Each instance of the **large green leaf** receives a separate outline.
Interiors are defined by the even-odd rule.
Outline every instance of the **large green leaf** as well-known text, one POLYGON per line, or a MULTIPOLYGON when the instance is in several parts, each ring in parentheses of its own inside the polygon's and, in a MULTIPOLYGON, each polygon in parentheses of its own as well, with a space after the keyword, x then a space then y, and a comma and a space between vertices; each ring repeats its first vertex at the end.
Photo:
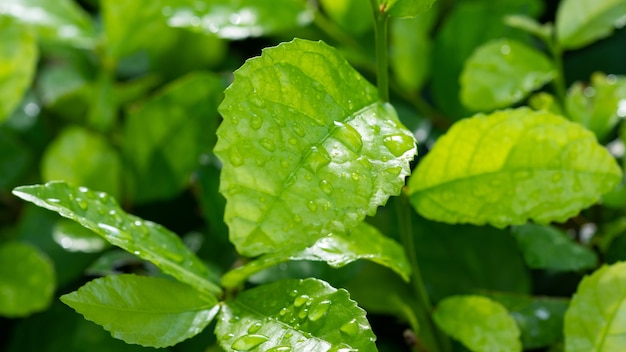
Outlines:
POLYGON ((224 120, 218 130, 218 142, 214 151, 223 163, 220 190, 227 199, 225 219, 230 228, 230 237, 240 253, 250 256, 283 250, 286 245, 311 245, 318 239, 330 233, 342 233, 359 224, 367 214, 374 214, 378 206, 385 204, 388 197, 399 193, 416 151, 414 137, 400 122, 391 105, 378 102, 375 88, 358 74, 336 51, 323 43, 297 39, 263 51, 261 57, 249 60, 236 72, 233 84, 227 89, 225 98, 220 108, 224 120))
POLYGON ((377 0, 379 7, 379 11, 388 13, 393 16, 402 17, 413 17, 418 15, 430 9, 436 0, 377 0))
POLYGON ((178 236, 159 225, 125 213, 111 196, 103 192, 95 192, 83 187, 74 187, 62 182, 51 182, 44 185, 23 186, 16 188, 13 192, 16 196, 42 207, 56 212, 65 217, 78 222, 87 228, 102 236, 110 243, 153 263, 165 273, 171 275, 180 281, 189 284, 200 291, 221 294, 221 289, 215 284, 217 280, 209 270, 192 252, 187 249, 178 236))
POLYGON ((434 320, 441 329, 456 339, 460 340, 469 350, 476 352, 498 351, 509 352, 522 351, 522 346, 520 342, 520 332, 514 320, 502 305, 488 298, 480 296, 452 296, 439 303, 433 315, 434 320))
POLYGON ((499 39, 488 42, 477 48, 467 60, 461 75, 461 99, 464 105, 473 111, 488 111, 509 106, 524 99, 530 92, 541 87, 555 77, 555 71, 551 62, 544 54, 518 41, 507 39, 499 39))
POLYGON ((566 352, 608 351, 621 351, 626 344, 626 320, 626 263, 622 262, 609 266, 604 266, 582 280, 572 299, 570 306, 565 315, 565 324, 564 328, 566 352))
POLYGON ((215 332, 222 347, 226 351, 352 351, 377 351, 374 341, 376 339, 365 316, 365 312, 350 299, 347 291, 333 288, 323 281, 314 279, 284 280, 254 288, 241 293, 235 300, 227 302, 222 308, 215 332))
POLYGON ((396 242, 380 233, 377 229, 363 222, 347 234, 331 234, 318 240, 315 244, 307 248, 290 248, 274 253, 266 254, 248 263, 229 272, 222 278, 222 282, 225 287, 235 287, 254 273, 286 261, 293 260, 325 261, 332 267, 338 268, 360 259, 366 259, 391 268, 407 282, 410 274, 410 267, 403 248, 396 242))
POLYGON ((200 153, 209 151, 213 146, 215 140, 214 136, 217 125, 217 107, 223 88, 220 79, 208 73, 196 73, 184 77, 172 83, 140 107, 129 111, 123 130, 123 153, 127 159, 131 193, 136 202, 145 202, 172 197, 189 185, 191 173, 199 167, 200 153))
POLYGON ((556 32, 559 43, 563 48, 572 49, 576 49, 589 44, 599 39, 609 36, 615 28, 623 26, 626 22, 626 3, 622 0, 563 0, 559 4, 556 16, 556 32))
MULTIPOLYGON (((17 108, 33 78, 35 72, 38 55, 38 52, 35 40, 31 32, 9 17, 0 16, 0 41, 2 44, 0 47, 0 124, 17 108)), ((1 11, 3 5, 0 5, 0 15, 1 11)))
POLYGON ((101 325, 104 329, 111 332, 112 336, 128 343, 154 347, 164 347, 173 345, 198 334, 208 325, 215 316, 219 308, 215 297, 202 295, 190 286, 163 278, 147 277, 126 274, 124 275, 110 276, 93 280, 72 293, 61 296, 61 300, 89 320, 101 325))
POLYGON ((598 259, 595 253, 590 249, 582 246, 576 243, 565 233, 553 227, 534 224, 526 224, 513 228, 512 232, 517 241, 524 256, 526 262, 531 268, 538 269, 548 269, 566 271, 574 271, 584 269, 590 269, 594 267, 598 259))
POLYGON ((489 115, 480 114, 457 123, 442 137, 438 140, 434 147, 418 166, 417 170, 409 182, 409 191, 412 204, 422 215, 430 219, 452 223, 492 224, 497 227, 525 223, 529 218, 539 223, 563 221, 596 202, 602 194, 611 190, 621 181, 622 173, 612 156, 597 142, 592 132, 557 115, 544 111, 533 112, 526 107, 513 110, 498 111, 489 115))
POLYGON ((55 277, 54 268, 51 262, 46 256, 31 245, 15 241, 5 243, 0 245, 0 316, 17 317, 25 316, 46 309, 51 302, 55 287, 55 277))

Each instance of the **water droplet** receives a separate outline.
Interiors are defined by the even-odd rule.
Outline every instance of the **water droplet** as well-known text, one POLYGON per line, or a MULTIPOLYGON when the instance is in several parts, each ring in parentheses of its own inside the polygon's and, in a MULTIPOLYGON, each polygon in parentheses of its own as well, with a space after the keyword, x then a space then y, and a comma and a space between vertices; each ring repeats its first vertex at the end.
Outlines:
POLYGON ((305 319, 307 317, 308 313, 308 309, 306 308, 302 309, 298 314, 298 317, 301 319, 305 319))
POLYGON ((383 143, 388 150, 395 156, 398 157, 402 155, 413 148, 414 148, 414 143, 413 138, 407 135, 403 134, 395 134, 391 135, 388 135, 383 138, 383 143))
POLYGON ((330 195, 333 191, 334 189, 332 185, 326 180, 321 180, 319 184, 320 188, 325 194, 330 195))
POLYGON ((119 229, 110 225, 103 223, 98 223, 97 226, 106 231, 109 235, 120 236, 121 234, 119 229))
POLYGON ((560 181, 562 178, 562 174, 559 172, 557 172, 552 175, 552 181, 556 183, 560 181))
POLYGON ((292 351, 291 347, 287 346, 276 346, 267 350, 266 352, 288 352, 292 351))
POLYGON ((296 214, 293 219, 294 219, 294 222, 299 223, 303 222, 302 221, 302 217, 301 216, 296 214))
POLYGON ((231 346, 234 350, 245 351, 249 351, 265 342, 269 340, 267 336, 256 334, 249 335, 245 335, 237 339, 233 342, 231 346))
POLYGON ((256 115, 254 115, 251 120, 250 123, 250 127, 255 130, 259 130, 261 127, 263 123, 263 120, 259 117, 256 115))
POLYGON ((350 150, 356 154, 358 154, 361 152, 363 145, 362 138, 359 132, 353 127, 347 124, 344 124, 339 122, 335 122, 335 129, 331 132, 336 139, 350 150))
POLYGON ((265 101, 265 100, 260 97, 256 95, 252 95, 254 96, 250 97, 250 102, 260 108, 264 108, 266 106, 265 101))
POLYGON ((324 317, 327 313, 332 303, 330 300, 325 300, 313 306, 310 311, 308 316, 309 320, 314 321, 316 321, 324 317))
POLYGON ((231 121, 233 125, 237 125, 239 124, 239 120, 238 118, 233 116, 232 118, 231 116, 231 121))
POLYGON ((397 167, 393 167, 385 169, 386 172, 394 176, 399 176, 402 171, 402 167, 398 166, 397 167))
POLYGON ((288 141, 288 143, 292 145, 296 145, 298 142, 298 140, 297 139, 292 137, 293 138, 289 138, 288 141))
POLYGON ((355 319, 353 319, 348 322, 344 324, 340 327, 340 331, 345 334, 349 336, 356 336, 359 332, 359 326, 355 319))
POLYGON ((296 307, 300 307, 307 303, 311 298, 307 295, 302 295, 297 297, 296 297, 294 301, 294 306, 296 307))
POLYGON ((275 114, 274 119, 276 123, 279 127, 284 127, 286 125, 285 120, 281 117, 275 114))
POLYGON ((354 104, 352 100, 349 100, 347 102, 348 104, 348 108, 351 112, 354 108, 354 104))
POLYGON ((307 159, 307 163, 310 168, 313 172, 317 172, 323 167, 329 164, 332 160, 328 152, 322 147, 319 148, 314 146, 315 147, 311 147, 311 151, 307 159))
POLYGON ((304 137, 305 135, 304 129, 302 128, 300 124, 296 123, 293 124, 293 129, 296 134, 301 137, 304 137))
POLYGON ((83 186, 79 186, 81 187, 78 187, 79 192, 84 193, 89 193, 89 189, 83 186))
POLYGON ((363 157, 360 157, 360 158, 356 160, 364 167, 368 170, 368 171, 373 169, 373 166, 369 160, 363 157))
POLYGON ((84 200, 81 198, 76 198, 75 201, 78 206, 81 210, 87 210, 88 206, 88 203, 84 200))
POLYGON ((314 201, 310 201, 307 203, 307 207, 313 212, 316 212, 318 208, 318 206, 314 201))
POLYGON ((259 322, 252 324, 248 329, 248 333, 253 334, 259 331, 263 325, 259 322))
POLYGON ((229 152, 229 159, 230 161, 235 167, 243 165, 244 161, 243 158, 237 149, 238 148, 231 148, 229 152))
POLYGON ((45 200, 49 203, 60 203, 60 200, 56 198, 48 198, 45 200))
POLYGON ((288 309, 286 308, 282 308, 279 313, 280 316, 284 316, 288 313, 288 309))
POLYGON ((511 53, 511 49, 509 45, 505 44, 500 47, 500 51, 502 55, 507 55, 511 53))
POLYGON ((356 181, 360 180, 360 175, 356 173, 351 173, 351 176, 352 180, 356 181))
POLYGON ((276 147, 274 141, 268 138, 264 138, 260 140, 260 144, 267 150, 272 152, 276 150, 276 147))

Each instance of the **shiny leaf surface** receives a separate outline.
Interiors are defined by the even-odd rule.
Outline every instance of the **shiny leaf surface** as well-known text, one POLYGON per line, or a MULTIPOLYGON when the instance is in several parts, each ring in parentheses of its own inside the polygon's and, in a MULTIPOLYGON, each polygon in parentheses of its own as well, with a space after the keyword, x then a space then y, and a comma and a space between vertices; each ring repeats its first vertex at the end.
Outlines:
POLYGON ((614 29, 618 27, 622 27, 626 22, 626 3, 622 0, 564 0, 559 3, 559 7, 556 16, 556 32, 558 41, 563 48, 572 49, 580 48, 589 44, 597 40, 608 36, 613 33, 614 29))

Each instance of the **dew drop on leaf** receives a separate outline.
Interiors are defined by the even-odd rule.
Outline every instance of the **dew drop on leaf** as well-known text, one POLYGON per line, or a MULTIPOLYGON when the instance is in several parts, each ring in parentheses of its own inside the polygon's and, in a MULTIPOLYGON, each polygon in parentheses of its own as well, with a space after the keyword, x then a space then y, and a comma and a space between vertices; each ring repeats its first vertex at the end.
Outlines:
POLYGON ((315 147, 311 147, 311 151, 307 159, 307 163, 310 168, 313 172, 317 172, 323 167, 329 164, 332 160, 329 154, 323 147, 315 147))
POLYGON ((248 333, 253 334, 259 331, 262 326, 262 323, 258 322, 257 322, 253 324, 247 329, 248 333))
POLYGON ((293 129, 296 134, 300 137, 304 137, 305 135, 304 129, 298 124, 296 123, 293 124, 293 129))
POLYGON ((241 155, 237 149, 235 148, 231 148, 229 152, 229 159, 231 163, 235 166, 239 166, 243 165, 243 159, 241 155))
POLYGON ((260 144, 267 150, 272 152, 276 150, 276 147, 274 141, 268 138, 263 138, 262 140, 261 138, 260 144))
POLYGON ((401 156, 405 153, 410 150, 414 147, 414 143, 413 139, 409 136, 404 134, 394 134, 392 135, 388 135, 383 138, 383 143, 388 150, 395 156, 397 157, 401 156))
POLYGON ((265 101, 261 98, 255 95, 250 98, 250 102, 256 106, 260 108, 264 108, 266 106, 265 101))
POLYGON ((297 139, 292 137, 293 138, 289 138, 288 141, 288 143, 292 145, 296 145, 298 142, 298 140, 297 139))
POLYGON ((358 324, 355 319, 353 319, 348 322, 344 324, 340 327, 340 331, 345 334, 349 336, 356 336, 359 332, 359 328, 358 324))
POLYGON ((330 300, 325 300, 313 306, 310 311, 308 316, 309 320, 314 321, 316 321, 324 317, 327 313, 332 303, 330 300))
POLYGON ((362 138, 358 131, 353 127, 349 125, 338 122, 335 122, 335 128, 333 132, 334 137, 340 142, 347 148, 356 154, 358 154, 362 151, 363 143, 362 138))
POLYGON ((259 130, 261 127, 263 123, 263 120, 259 117, 256 115, 254 115, 251 120, 250 123, 250 127, 255 130, 259 130))
POLYGON ((330 195, 333 191, 334 189, 332 185, 326 180, 322 180, 319 184, 320 188, 325 194, 330 195))
POLYGON ((51 203, 59 203, 60 201, 59 199, 55 198, 48 198, 47 197, 46 202, 51 203))
POLYGON ((231 346, 234 350, 243 351, 249 351, 253 349, 263 343, 270 339, 266 336, 258 334, 252 334, 250 335, 245 335, 235 340, 231 346))
POLYGON ((296 297, 294 301, 294 306, 296 307, 300 307, 307 303, 311 298, 307 295, 302 295, 297 297, 296 297))
POLYGON ((401 171, 402 171, 402 167, 398 166, 397 167, 393 167, 385 169, 385 173, 386 172, 394 176, 396 176, 400 175, 401 171))

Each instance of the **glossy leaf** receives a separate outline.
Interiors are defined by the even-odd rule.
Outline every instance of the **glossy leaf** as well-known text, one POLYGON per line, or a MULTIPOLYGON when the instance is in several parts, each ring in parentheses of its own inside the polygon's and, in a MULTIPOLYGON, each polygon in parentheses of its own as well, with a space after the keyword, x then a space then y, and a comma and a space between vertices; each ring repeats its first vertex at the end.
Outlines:
POLYGON ((221 294, 221 290, 215 283, 216 279, 206 266, 191 252, 187 249, 178 236, 159 225, 125 213, 111 196, 103 192, 95 192, 83 187, 74 187, 62 182, 51 182, 44 185, 24 186, 16 188, 13 192, 16 196, 42 207, 56 212, 65 217, 78 222, 85 227, 100 235, 112 244, 132 253, 154 264, 165 273, 171 275, 180 281, 188 284, 200 291, 221 294))
POLYGON ((329 233, 344 233, 359 224, 367 214, 371 214, 391 196, 399 193, 416 151, 414 137, 400 122, 391 105, 377 102, 376 89, 367 82, 333 49, 322 43, 297 40, 264 50, 262 57, 249 60, 235 74, 235 81, 227 90, 220 111, 224 119, 218 130, 218 142, 214 151, 223 163, 220 190, 227 200, 225 219, 230 229, 230 237, 240 253, 249 256, 284 250, 285 245, 308 246, 329 233))
POLYGON ((164 347, 173 345, 200 333, 213 319, 219 309, 216 298, 212 296, 205 296, 187 285, 161 278, 136 276, 131 274, 126 274, 95 279, 74 292, 61 296, 61 300, 89 320, 101 326, 115 337, 129 343, 153 347, 164 347))
POLYGON ((3 0, 0 4, 0 16, 9 16, 26 25, 32 26, 35 30, 37 36, 45 40, 66 43, 79 47, 92 47, 94 43, 94 32, 93 23, 85 11, 73 0, 58 0, 54 1, 42 0, 3 0))
POLYGON ((224 351, 317 351, 340 350, 376 351, 375 337, 365 316, 365 312, 350 299, 347 291, 333 288, 323 281, 314 279, 284 280, 256 287, 239 294, 235 300, 227 302, 222 308, 215 332, 224 351))
POLYGON ((309 24, 313 18, 313 9, 309 7, 305 1, 293 0, 246 0, 230 1, 226 0, 212 1, 199 1, 180 0, 168 3, 163 9, 163 14, 167 19, 168 26, 181 27, 216 35, 222 38, 234 40, 273 34, 286 31, 309 24))
POLYGON ((499 39, 487 43, 477 48, 475 52, 467 59, 461 77, 461 99, 464 105, 473 111, 488 111, 509 106, 522 100, 531 92, 541 87, 554 78, 555 74, 552 63, 544 54, 520 42, 507 39, 499 39))
POLYGON ((136 202, 145 202, 172 197, 188 186, 192 172, 198 168, 200 155, 213 147, 215 130, 217 125, 217 104, 222 95, 223 88, 219 79, 208 73, 196 73, 182 78, 170 84, 143 105, 128 112, 123 131, 123 153, 128 163, 128 168, 131 193, 136 202))
POLYGON ((41 169, 43 181, 63 180, 72 184, 101 189, 118 199, 121 194, 121 177, 122 167, 120 158, 117 151, 100 135, 80 127, 67 127, 49 144, 41 162, 41 169))
POLYGON ((598 260, 597 256, 591 249, 582 246, 576 243, 565 233, 553 227, 533 224, 528 224, 516 227, 512 231, 517 241, 524 256, 524 258, 529 267, 536 269, 548 269, 564 271, 573 271, 593 268, 598 260))
POLYGON ((543 111, 533 112, 525 107, 514 110, 499 111, 488 115, 480 114, 457 123, 442 137, 418 166, 414 176, 409 180, 409 191, 412 204, 418 212, 430 219, 452 223, 491 224, 498 227, 525 223, 529 219, 539 223, 563 221, 596 202, 602 194, 611 190, 621 181, 622 173, 612 156, 596 142, 595 136, 588 130, 557 115, 543 111))
POLYGON ((360 0, 320 0, 319 2, 325 14, 344 30, 353 34, 362 34, 371 29, 373 24, 372 17, 372 11, 369 5, 360 0))
POLYGON ((19 178, 25 171, 29 165, 32 157, 30 149, 10 133, 0 130, 0 176, 0 191, 9 190, 15 186, 15 183, 19 182, 19 178))
MULTIPOLYGON (((35 39, 31 32, 9 17, 0 16, 0 42, 2 42, 0 49, 0 123, 4 121, 18 106, 31 82, 34 76, 38 56, 38 52, 35 39)), ((0 3, 0 15, 2 14, 2 6, 0 3)))
POLYGON ((519 339, 520 332, 514 320, 502 305, 488 298, 480 296, 452 296, 439 303, 433 315, 434 320, 441 329, 454 338, 462 342, 469 350, 478 352, 483 351, 505 351, 509 352, 522 351, 522 347, 519 339))
POLYGON ((282 251, 263 255, 259 258, 229 272, 222 278, 222 282, 225 287, 235 287, 251 275, 266 268, 291 260, 324 261, 334 268, 338 268, 360 259, 367 259, 392 269, 406 281, 409 281, 410 267, 403 248, 396 242, 380 233, 377 229, 363 222, 347 234, 331 234, 318 240, 315 244, 304 249, 300 248, 289 248, 282 251))
POLYGON ((572 299, 570 306, 565 315, 564 329, 565 339, 565 352, 602 351, 620 351, 626 343, 624 334, 625 328, 626 307, 625 303, 626 299, 626 263, 621 262, 610 266, 604 266, 582 280, 572 299))
POLYGON ((379 12, 386 12, 393 16, 400 17, 413 17, 418 15, 430 9, 435 1, 436 0, 377 0, 379 7, 379 12))
POLYGON ((615 28, 622 27, 626 22, 626 3, 622 0, 564 0, 559 3, 559 7, 556 16, 556 30, 558 42, 563 48, 572 49, 580 48, 589 44, 599 39, 609 36, 613 32, 615 28))
POLYGON ((55 290, 55 275, 53 265, 45 255, 30 245, 16 241, 0 244, 0 316, 13 317, 23 317, 39 311, 45 310, 50 304, 55 290))
POLYGON ((54 241, 66 250, 72 252, 81 252, 88 253, 99 252, 107 248, 108 244, 104 239, 88 229, 75 222, 63 219, 63 220, 58 221, 54 228, 52 235, 54 241))

